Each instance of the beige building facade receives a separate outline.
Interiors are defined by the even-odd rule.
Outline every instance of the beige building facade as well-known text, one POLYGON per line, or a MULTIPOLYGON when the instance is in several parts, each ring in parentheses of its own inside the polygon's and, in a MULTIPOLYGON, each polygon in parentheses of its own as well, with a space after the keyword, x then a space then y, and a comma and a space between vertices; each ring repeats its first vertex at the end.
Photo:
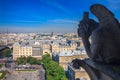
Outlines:
POLYGON ((13 60, 15 60, 19 57, 24 56, 32 56, 32 47, 28 46, 21 47, 19 43, 15 43, 13 46, 13 60))
POLYGON ((59 53, 58 53, 56 61, 57 60, 59 64, 59 65, 63 67, 65 71, 66 70, 68 69, 68 63, 72 62, 72 60, 77 59, 84 59, 89 57, 87 55, 86 52, 82 51, 73 50, 75 51, 70 50, 68 51, 63 51, 59 53))
POLYGON ((60 56, 59 59, 59 65, 63 67, 65 71, 68 67, 68 63, 72 62, 72 60, 77 59, 84 59, 89 57, 85 54, 81 54, 79 55, 67 56, 60 56))
POLYGON ((25 56, 27 57, 30 56, 40 59, 42 59, 42 55, 47 54, 45 53, 49 53, 50 55, 50 50, 48 48, 48 44, 47 46, 43 46, 46 48, 42 48, 39 44, 40 43, 35 43, 34 45, 24 44, 26 45, 21 45, 18 43, 14 43, 13 48, 13 60, 16 60, 18 57, 25 56))
POLYGON ((51 52, 53 53, 57 53, 63 51, 76 50, 77 47, 77 43, 72 43, 68 44, 66 43, 60 44, 56 42, 55 41, 52 45, 51 43, 51 52))

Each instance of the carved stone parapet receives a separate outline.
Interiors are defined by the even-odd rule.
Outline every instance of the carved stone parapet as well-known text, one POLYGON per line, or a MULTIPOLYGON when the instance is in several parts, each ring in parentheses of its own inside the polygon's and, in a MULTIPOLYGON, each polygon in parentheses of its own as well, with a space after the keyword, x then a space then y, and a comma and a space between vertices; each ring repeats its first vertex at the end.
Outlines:
POLYGON ((94 62, 89 58, 84 60, 76 59, 72 61, 73 65, 74 68, 78 68, 78 66, 84 68, 85 70, 88 74, 91 80, 120 80, 120 65, 116 64, 107 64, 98 62, 94 62))

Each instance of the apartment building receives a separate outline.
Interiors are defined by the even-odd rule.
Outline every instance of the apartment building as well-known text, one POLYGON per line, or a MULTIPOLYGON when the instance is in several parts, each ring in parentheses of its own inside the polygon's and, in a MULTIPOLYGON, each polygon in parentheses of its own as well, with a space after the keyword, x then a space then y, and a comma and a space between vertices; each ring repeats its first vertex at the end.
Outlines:
POLYGON ((53 53, 57 53, 63 51, 76 50, 77 46, 77 43, 75 42, 58 42, 54 41, 51 45, 51 52, 53 53))
POLYGON ((57 58, 56 61, 58 61, 59 65, 63 67, 65 71, 66 70, 68 69, 68 63, 72 62, 72 60, 77 59, 83 59, 88 58, 87 54, 86 54, 85 50, 81 51, 73 50, 75 51, 68 50, 70 51, 63 51, 58 53, 56 57, 57 58))
POLYGON ((28 57, 26 56, 31 56, 37 58, 42 59, 42 55, 47 54, 45 53, 50 53, 50 51, 47 47, 45 48, 41 47, 41 44, 38 42, 31 43, 27 42, 21 43, 20 45, 17 41, 15 44, 14 42, 13 49, 13 60, 15 60, 19 57, 24 56, 28 57))

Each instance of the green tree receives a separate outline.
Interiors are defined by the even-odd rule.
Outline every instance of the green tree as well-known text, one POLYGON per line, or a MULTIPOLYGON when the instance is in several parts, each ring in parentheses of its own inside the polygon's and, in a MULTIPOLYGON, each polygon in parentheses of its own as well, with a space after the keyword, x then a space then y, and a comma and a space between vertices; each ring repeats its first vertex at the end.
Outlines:
POLYGON ((0 69, 2 66, 2 64, 0 64, 0 69))
POLYGON ((20 56, 22 57, 17 58, 17 63, 20 64, 25 64, 26 59, 25 61, 26 58, 24 56, 20 56))
POLYGON ((21 62, 21 59, 19 58, 17 58, 17 62, 18 66, 19 64, 23 64, 21 62))
POLYGON ((37 64, 41 65, 39 64, 41 64, 41 60, 37 60, 37 64))
POLYGON ((58 63, 52 60, 49 54, 45 54, 43 57, 42 61, 43 61, 44 66, 46 70, 46 76, 47 80, 67 80, 64 69, 60 66, 59 65, 58 63))
POLYGON ((23 56, 22 59, 23 64, 25 65, 27 62, 27 57, 23 56))
POLYGON ((45 63, 47 63, 52 60, 52 59, 49 54, 46 54, 42 56, 42 61, 45 63))
POLYGON ((33 57, 29 56, 27 58, 27 63, 29 63, 31 58, 33 57))
POLYGON ((29 62, 29 64, 33 65, 35 62, 35 61, 32 57, 29 62))
POLYGON ((26 57, 24 56, 20 56, 22 57, 17 58, 17 63, 20 64, 24 64, 28 63, 32 65, 35 64, 41 64, 41 60, 34 58, 30 56, 26 57))
POLYGON ((5 51, 4 49, 2 53, 4 57, 8 57, 11 53, 11 50, 9 49, 5 49, 5 51))
POLYGON ((37 59, 32 57, 31 56, 27 57, 22 56, 17 59, 18 64, 24 64, 28 63, 32 65, 33 64, 39 64, 43 63, 44 67, 46 71, 46 76, 47 80, 67 80, 66 75, 64 69, 60 66, 59 65, 57 62, 53 61, 50 55, 48 54, 46 54, 42 56, 42 60, 37 59))

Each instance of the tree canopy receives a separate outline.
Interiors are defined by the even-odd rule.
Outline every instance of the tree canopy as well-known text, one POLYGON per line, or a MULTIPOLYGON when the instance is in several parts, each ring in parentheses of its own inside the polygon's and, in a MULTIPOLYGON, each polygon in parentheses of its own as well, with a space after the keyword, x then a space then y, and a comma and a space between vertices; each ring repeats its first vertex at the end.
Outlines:
POLYGON ((17 58, 17 63, 20 64, 24 64, 24 66, 27 62, 28 63, 32 65, 35 64, 39 64, 40 65, 41 64, 41 60, 35 58, 30 56, 26 57, 24 56, 20 56, 22 57, 17 58))
POLYGON ((47 80, 67 80, 64 69, 60 66, 59 65, 58 63, 52 60, 49 54, 45 54, 47 55, 43 55, 43 59, 42 59, 44 67, 45 67, 46 71, 46 76, 47 80))
POLYGON ((1 52, 1 55, 5 57, 9 57, 11 53, 11 50, 8 48, 6 49, 1 52))
POLYGON ((33 64, 43 64, 44 68, 46 72, 46 76, 47 80, 67 80, 66 75, 64 69, 60 66, 59 65, 57 62, 53 61, 50 55, 48 54, 46 54, 42 56, 42 60, 37 59, 29 56, 29 57, 22 56, 18 58, 17 59, 17 63, 20 64, 24 64, 28 63, 32 65, 33 64))

